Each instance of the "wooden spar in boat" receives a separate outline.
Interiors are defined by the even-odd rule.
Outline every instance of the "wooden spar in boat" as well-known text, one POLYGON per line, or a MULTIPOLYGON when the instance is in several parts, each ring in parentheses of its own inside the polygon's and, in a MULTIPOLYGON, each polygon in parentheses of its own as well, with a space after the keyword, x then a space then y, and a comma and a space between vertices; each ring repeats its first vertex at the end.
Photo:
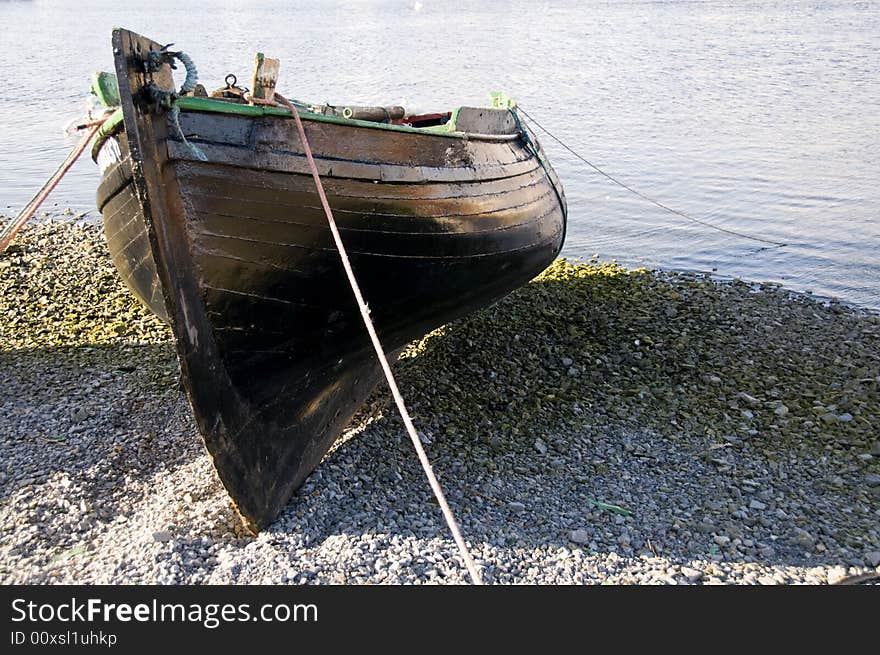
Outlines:
POLYGON ((400 106, 377 107, 365 106, 343 106, 339 107, 324 105, 321 105, 310 108, 313 112, 328 116, 335 116, 349 119, 380 122, 388 122, 404 118, 405 114, 404 108, 400 106))
MULTIPOLYGON (((381 375, 335 249, 289 113, 273 107, 254 107, 205 98, 177 98, 178 121, 159 99, 174 87, 170 69, 157 43, 126 30, 114 30, 113 39, 123 121, 104 131, 92 151, 103 172, 97 196, 113 261, 132 291, 172 326, 185 387, 202 437, 220 478, 248 526, 255 532, 275 518, 373 389, 381 375)), ((419 129, 302 112, 302 117, 329 200, 385 351, 392 353, 441 324, 493 302, 538 274, 559 253, 565 233, 565 203, 561 186, 532 135, 523 136, 512 110, 464 107, 452 112, 448 126, 419 129)))

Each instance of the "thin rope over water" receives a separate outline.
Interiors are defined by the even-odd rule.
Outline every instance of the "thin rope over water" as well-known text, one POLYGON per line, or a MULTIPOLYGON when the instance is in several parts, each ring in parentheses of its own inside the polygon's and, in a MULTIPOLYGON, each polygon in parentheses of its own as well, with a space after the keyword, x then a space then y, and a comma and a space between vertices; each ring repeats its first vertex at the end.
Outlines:
POLYGON ((463 558, 473 584, 481 586, 482 580, 434 473, 411 419, 395 380, 389 364, 370 317, 370 311, 362 295, 325 194, 323 187, 299 113, 288 100, 276 92, 275 97, 292 113, 299 135, 334 240, 365 325, 393 396, 409 436, 450 530, 463 558))
POLYGON ((671 213, 703 226, 741 238, 769 244, 775 247, 784 247, 788 244, 750 235, 742 232, 718 226, 694 217, 666 205, 636 190, 598 167, 575 151, 543 126, 521 107, 516 107, 535 125, 573 155, 597 172, 609 180, 641 198, 671 213))

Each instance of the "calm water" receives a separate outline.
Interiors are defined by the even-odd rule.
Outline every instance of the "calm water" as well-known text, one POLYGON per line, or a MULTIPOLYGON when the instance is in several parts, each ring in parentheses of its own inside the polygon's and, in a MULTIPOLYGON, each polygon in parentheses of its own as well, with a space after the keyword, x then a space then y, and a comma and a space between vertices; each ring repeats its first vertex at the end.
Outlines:
MULTIPOLYGON (((450 3, 431 0, 189 3, 161 0, 132 4, 113 1, 20 2, 0 0, 0 190, 0 211, 18 210, 71 148, 60 129, 79 110, 93 69, 112 70, 110 31, 117 24, 174 44, 194 57, 207 88, 219 86, 227 71, 249 79, 254 51, 282 58, 281 92, 313 101, 378 103, 403 101, 412 108, 429 110, 485 101, 488 90, 505 89, 531 114, 589 160, 648 195, 709 222, 790 244, 785 248, 758 250, 759 245, 684 221, 636 198, 588 169, 546 137, 542 140, 567 189, 571 222, 565 255, 615 258, 628 265, 709 271, 759 281, 768 280, 878 309, 880 301, 880 2, 718 2, 545 2, 535 1, 450 3)), ((97 172, 90 160, 81 160, 48 203, 81 211, 93 208, 97 172)))

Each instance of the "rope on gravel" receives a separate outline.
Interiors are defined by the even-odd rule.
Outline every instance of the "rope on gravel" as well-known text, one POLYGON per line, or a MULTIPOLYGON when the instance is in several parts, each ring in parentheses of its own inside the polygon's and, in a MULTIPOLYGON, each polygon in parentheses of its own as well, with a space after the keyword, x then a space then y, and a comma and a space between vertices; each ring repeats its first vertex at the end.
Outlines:
POLYGON ((370 310, 362 295, 328 202, 322 184, 300 116, 295 107, 285 98, 276 92, 274 97, 289 110, 296 123, 296 127, 335 243, 348 279, 361 313, 362 318, 398 409, 426 476, 442 511, 444 517, 463 558, 473 584, 481 585, 482 581, 473 559, 464 540, 418 436, 370 317, 370 310))

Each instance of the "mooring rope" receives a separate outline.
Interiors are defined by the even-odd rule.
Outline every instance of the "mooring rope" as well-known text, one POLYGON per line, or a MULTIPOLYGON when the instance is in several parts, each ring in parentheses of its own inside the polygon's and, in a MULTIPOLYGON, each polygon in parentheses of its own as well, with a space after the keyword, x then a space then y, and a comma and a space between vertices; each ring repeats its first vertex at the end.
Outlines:
POLYGON ((186 77, 177 95, 184 95, 192 92, 195 88, 198 81, 198 74, 197 69, 193 61, 187 54, 182 51, 170 51, 169 49, 172 44, 167 44, 159 50, 152 50, 148 53, 147 62, 149 69, 153 72, 159 71, 163 65, 168 64, 172 70, 177 68, 173 60, 176 58, 183 64, 186 72, 186 77))
POLYGON ((609 180, 637 196, 671 213, 708 228, 742 238, 768 244, 777 247, 786 247, 786 243, 776 241, 755 236, 738 231, 718 226, 670 207, 661 202, 638 191, 600 168, 582 156, 543 126, 527 112, 518 105, 517 110, 522 112, 530 121, 565 149, 584 163, 609 180))
POLYGON ((439 504, 444 517, 463 558, 473 584, 481 586, 482 580, 433 470, 413 424, 370 316, 370 310, 362 295, 328 202, 322 184, 300 116, 294 105, 276 91, 275 96, 290 112, 295 121, 312 176, 332 234, 350 285, 358 305, 366 328, 392 394, 407 431, 432 490, 439 504))
POLYGON ((175 99, 172 105, 168 117, 171 123, 172 129, 176 136, 190 152, 197 159, 204 162, 208 161, 208 157, 203 150, 191 142, 187 139, 180 124, 180 109, 175 99))
POLYGON ((110 113, 100 119, 86 123, 88 131, 77 145, 68 155, 55 172, 44 184, 34 197, 28 202, 15 219, 0 232, 0 253, 4 252, 21 229, 37 210, 79 157, 93 137, 108 118, 110 113))
POLYGON ((547 166, 544 161, 540 150, 533 140, 529 130, 522 122, 517 112, 518 107, 509 107, 508 110, 511 114, 520 133, 523 141, 527 148, 531 149, 544 172, 556 196, 563 214, 563 219, 567 222, 568 214, 567 205, 557 184, 553 179, 547 166))
POLYGON ((148 53, 147 64, 150 71, 155 72, 161 70, 162 66, 167 64, 170 68, 175 69, 174 59, 178 60, 184 65, 186 72, 185 79, 178 92, 163 89, 151 82, 147 87, 153 101, 169 110, 169 118, 173 135, 176 139, 180 140, 195 158, 201 161, 208 161, 207 157, 201 149, 187 139, 180 124, 180 109, 177 103, 178 98, 194 91, 198 81, 198 74, 196 66, 190 57, 182 51, 170 51, 169 47, 174 44, 169 44, 158 50, 153 50, 148 53))

